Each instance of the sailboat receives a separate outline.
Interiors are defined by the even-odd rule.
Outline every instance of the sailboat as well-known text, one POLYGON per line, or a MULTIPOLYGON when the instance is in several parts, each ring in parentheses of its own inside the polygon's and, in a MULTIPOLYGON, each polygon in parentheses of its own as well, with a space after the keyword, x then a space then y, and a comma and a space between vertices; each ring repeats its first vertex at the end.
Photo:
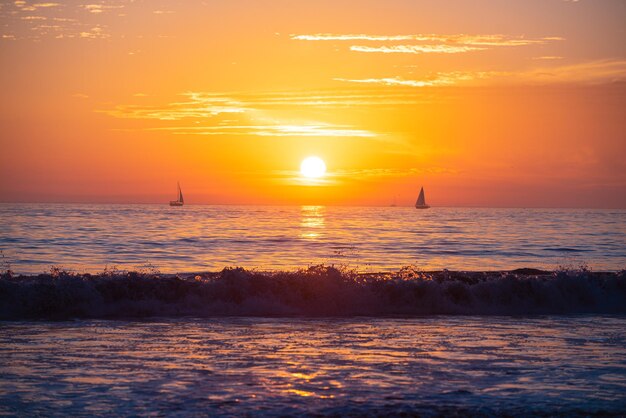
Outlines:
POLYGON ((182 206, 184 205, 184 201, 182 191, 179 183, 177 183, 178 195, 178 199, 174 201, 170 201, 169 204, 171 206, 182 206))
POLYGON ((423 186, 421 189, 417 200, 415 206, 416 209, 427 209, 431 207, 425 203, 425 198, 423 186))

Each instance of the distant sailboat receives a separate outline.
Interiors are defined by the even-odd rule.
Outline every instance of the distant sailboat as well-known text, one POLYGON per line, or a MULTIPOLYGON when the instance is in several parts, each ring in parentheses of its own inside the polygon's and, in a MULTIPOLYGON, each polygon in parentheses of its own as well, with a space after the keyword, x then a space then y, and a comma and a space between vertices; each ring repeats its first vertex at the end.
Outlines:
POLYGON ((431 207, 425 203, 425 198, 423 186, 421 189, 417 200, 415 206, 416 209, 427 209, 431 207))
POLYGON ((184 205, 184 201, 182 191, 179 183, 177 183, 178 195, 178 199, 174 201, 170 201, 169 204, 171 206, 182 206, 184 205))

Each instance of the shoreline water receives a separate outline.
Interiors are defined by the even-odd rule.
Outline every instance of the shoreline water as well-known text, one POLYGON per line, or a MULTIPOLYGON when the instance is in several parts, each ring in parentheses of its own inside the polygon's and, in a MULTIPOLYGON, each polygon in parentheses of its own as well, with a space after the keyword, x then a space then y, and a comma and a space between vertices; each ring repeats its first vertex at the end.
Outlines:
POLYGON ((624 362, 626 358, 623 315, 538 316, 426 316, 407 318, 266 318, 252 317, 119 319, 115 320, 84 319, 68 321, 0 321, 0 414, 46 416, 141 416, 145 415, 202 416, 418 416, 422 417, 465 416, 495 417, 500 416, 622 416, 626 412, 624 362))

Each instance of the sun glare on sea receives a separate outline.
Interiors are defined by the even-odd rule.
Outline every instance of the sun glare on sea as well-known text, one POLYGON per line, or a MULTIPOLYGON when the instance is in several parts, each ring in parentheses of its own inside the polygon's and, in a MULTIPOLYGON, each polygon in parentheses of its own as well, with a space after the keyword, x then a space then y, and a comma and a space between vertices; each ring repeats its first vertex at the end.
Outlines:
POLYGON ((324 162, 321 158, 315 156, 311 156, 306 158, 301 162, 300 169, 301 173, 304 177, 311 178, 317 178, 321 177, 325 174, 326 170, 326 166, 324 162))

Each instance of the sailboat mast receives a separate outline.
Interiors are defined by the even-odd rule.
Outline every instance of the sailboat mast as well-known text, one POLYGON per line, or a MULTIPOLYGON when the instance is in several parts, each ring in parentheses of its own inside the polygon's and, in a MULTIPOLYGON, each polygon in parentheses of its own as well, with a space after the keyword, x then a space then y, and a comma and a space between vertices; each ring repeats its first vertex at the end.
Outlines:
POLYGON ((171 201, 170 202, 170 206, 183 206, 184 201, 183 199, 182 190, 180 186, 180 182, 178 180, 177 182, 177 200, 171 201))

